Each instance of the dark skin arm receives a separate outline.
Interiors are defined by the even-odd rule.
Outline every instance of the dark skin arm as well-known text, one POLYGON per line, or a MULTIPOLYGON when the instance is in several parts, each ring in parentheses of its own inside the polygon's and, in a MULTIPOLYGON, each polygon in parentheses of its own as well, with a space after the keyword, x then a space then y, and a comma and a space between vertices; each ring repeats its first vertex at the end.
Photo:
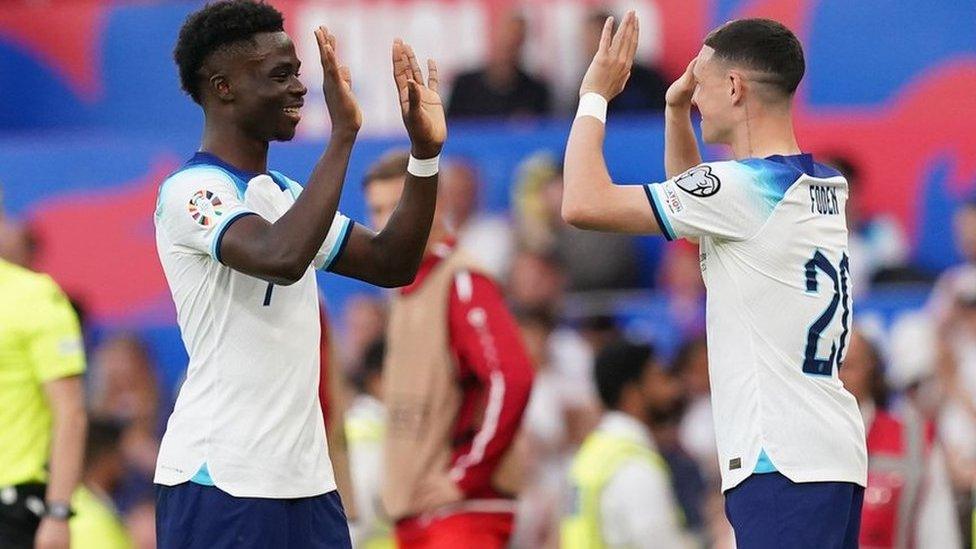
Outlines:
POLYGON ((336 39, 324 26, 315 31, 319 47, 324 76, 323 89, 333 128, 327 149, 317 163, 304 190, 289 210, 273 224, 257 215, 246 216, 234 222, 227 230, 221 242, 221 259, 223 263, 238 271, 281 285, 291 284, 301 279, 327 235, 338 205, 352 148, 362 121, 362 115, 351 89, 351 76, 348 68, 340 63, 336 53, 336 39))
MULTIPOLYGON (((437 192, 437 176, 419 177, 407 173, 402 198, 382 232, 376 233, 358 224, 332 270, 337 273, 386 287, 403 286, 413 281, 422 258, 432 222, 437 192)), ((437 156, 446 137, 446 125, 443 108, 438 92, 438 77, 436 64, 428 59, 428 79, 426 85, 414 52, 409 45, 396 40, 392 52, 395 83, 398 89, 402 115, 411 143, 411 153, 415 158, 424 159, 437 156)))
MULTIPOLYGON (((324 29, 317 32, 324 70, 326 98, 333 121, 333 134, 328 147, 314 169, 308 185, 290 210, 273 225, 258 216, 248 216, 239 220, 227 231, 221 244, 222 260, 231 267, 277 284, 292 284, 302 277, 328 233, 338 203, 353 142, 361 122, 361 115, 351 91, 348 68, 340 65, 335 55, 335 38, 324 29), (348 125, 338 123, 337 118, 354 122, 348 125), (228 252, 234 245, 240 253, 228 252), (329 101, 331 89, 334 100, 329 101)), ((420 178, 408 174, 404 194, 388 225, 379 234, 355 224, 345 248, 332 268, 334 272, 380 286, 393 287, 410 283, 416 274, 431 226, 437 191, 437 176, 420 178)), ((393 46, 394 79, 398 89, 403 119, 411 140, 412 154, 417 158, 431 158, 439 154, 446 135, 446 124, 439 94, 436 64, 428 60, 429 79, 426 85, 412 48, 398 39, 393 46)))

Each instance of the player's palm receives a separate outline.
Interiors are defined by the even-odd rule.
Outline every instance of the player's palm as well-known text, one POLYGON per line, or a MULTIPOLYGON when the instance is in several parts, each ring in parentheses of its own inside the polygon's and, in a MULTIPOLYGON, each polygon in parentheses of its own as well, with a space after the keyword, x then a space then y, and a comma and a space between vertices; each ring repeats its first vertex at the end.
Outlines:
POLYGON ((447 136, 447 129, 443 104, 438 92, 439 83, 436 63, 428 58, 428 76, 426 83, 421 69, 411 46, 398 39, 393 42, 392 53, 394 78, 397 88, 402 117, 407 131, 414 149, 425 158, 438 155, 447 136))
POLYGON ((634 12, 630 11, 625 16, 616 33, 613 32, 613 18, 609 17, 605 22, 598 49, 584 76, 580 91, 580 96, 590 92, 595 92, 609 100, 622 92, 629 78, 637 49, 639 34, 639 24, 634 12))
POLYGON ((349 68, 341 63, 336 52, 337 44, 335 36, 329 32, 326 27, 322 26, 315 31, 323 69, 323 92, 334 129, 343 129, 358 131, 362 124, 362 114, 352 90, 351 75, 349 68))

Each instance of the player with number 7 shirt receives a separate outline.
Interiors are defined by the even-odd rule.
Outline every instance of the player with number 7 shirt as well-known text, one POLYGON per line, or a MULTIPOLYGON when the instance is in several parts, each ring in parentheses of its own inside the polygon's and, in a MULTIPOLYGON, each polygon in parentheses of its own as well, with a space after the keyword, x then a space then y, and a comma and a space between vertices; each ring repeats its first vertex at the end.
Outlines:
POLYGON ((602 154, 607 103, 625 87, 637 46, 639 22, 631 11, 614 33, 612 17, 606 22, 600 46, 581 84, 580 105, 566 149, 562 213, 567 222, 584 229, 662 235, 669 240, 684 238, 698 242, 707 294, 707 331, 710 380, 723 492, 738 548, 856 548, 867 468, 864 426, 855 400, 838 378, 850 333, 851 297, 845 205, 849 187, 841 174, 802 152, 794 134, 790 106, 805 69, 802 47, 793 33, 778 22, 762 19, 733 20, 708 34, 701 51, 667 92, 665 118, 665 165, 668 181, 643 185, 614 185, 602 154), (702 163, 690 116, 692 105, 700 110, 703 141, 730 146, 734 160, 702 163))
POLYGON ((184 89, 205 113, 201 150, 161 184, 155 215, 157 250, 176 305, 178 322, 189 356, 188 370, 161 444, 156 471, 157 540, 159 548, 261 547, 350 547, 349 531, 330 463, 318 394, 320 329, 316 269, 328 270, 383 286, 401 286, 414 280, 430 230, 437 191, 438 157, 447 134, 435 64, 428 60, 426 79, 410 45, 396 39, 392 47, 393 76, 412 151, 403 194, 388 224, 377 234, 336 212, 352 148, 362 122, 349 70, 340 60, 336 37, 323 26, 315 31, 323 72, 323 89, 332 127, 328 144, 304 186, 267 167, 268 143, 294 137, 306 88, 299 79, 300 62, 277 9, 255 0, 231 0, 211 3, 190 15, 181 29, 174 54, 184 89))

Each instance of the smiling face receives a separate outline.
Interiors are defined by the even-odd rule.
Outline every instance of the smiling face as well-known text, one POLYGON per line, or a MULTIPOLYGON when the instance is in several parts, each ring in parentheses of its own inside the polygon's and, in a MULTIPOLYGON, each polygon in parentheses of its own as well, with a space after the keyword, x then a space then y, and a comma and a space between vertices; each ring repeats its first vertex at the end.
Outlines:
POLYGON ((307 89, 298 79, 300 64, 294 45, 286 33, 282 32, 258 33, 243 47, 232 47, 218 55, 223 66, 223 82, 217 76, 211 79, 217 90, 218 99, 232 107, 231 116, 236 125, 251 137, 265 141, 285 141, 293 138, 300 118, 300 111, 307 89))

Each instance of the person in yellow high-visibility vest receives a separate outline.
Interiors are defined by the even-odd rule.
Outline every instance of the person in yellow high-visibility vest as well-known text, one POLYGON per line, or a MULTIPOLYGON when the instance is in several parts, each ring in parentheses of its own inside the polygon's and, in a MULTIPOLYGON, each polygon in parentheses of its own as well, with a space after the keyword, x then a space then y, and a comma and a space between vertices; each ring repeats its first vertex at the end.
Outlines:
POLYGON ((678 387, 657 361, 650 346, 618 342, 609 345, 598 354, 594 368, 595 381, 605 412, 598 426, 584 441, 574 459, 570 471, 571 500, 561 526, 561 549, 650 548, 668 549, 688 546, 688 539, 682 525, 682 514, 671 487, 667 465, 657 451, 646 421, 651 412, 672 407, 678 395, 678 387))

